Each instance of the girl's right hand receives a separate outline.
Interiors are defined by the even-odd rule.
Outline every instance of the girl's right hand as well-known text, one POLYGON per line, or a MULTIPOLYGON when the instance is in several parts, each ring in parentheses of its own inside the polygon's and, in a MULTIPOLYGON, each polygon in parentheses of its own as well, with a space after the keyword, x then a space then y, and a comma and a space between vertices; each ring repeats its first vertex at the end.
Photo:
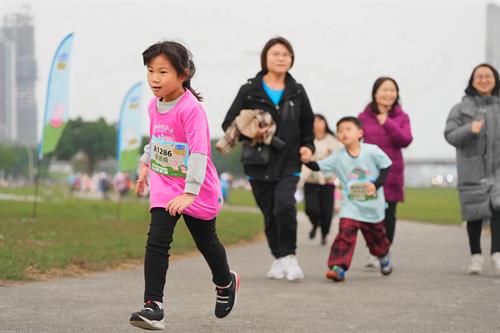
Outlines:
POLYGON ((142 196, 144 193, 148 184, 148 177, 149 169, 147 165, 143 163, 141 163, 141 165, 138 179, 136 185, 135 192, 138 196, 142 196))

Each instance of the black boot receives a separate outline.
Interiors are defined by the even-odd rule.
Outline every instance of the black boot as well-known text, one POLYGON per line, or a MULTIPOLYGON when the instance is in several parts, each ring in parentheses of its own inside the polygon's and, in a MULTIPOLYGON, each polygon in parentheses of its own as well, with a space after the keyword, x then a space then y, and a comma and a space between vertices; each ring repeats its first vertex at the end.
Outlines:
POLYGON ((311 240, 315 238, 316 233, 317 229, 318 226, 316 225, 314 225, 311 230, 309 234, 309 239, 311 239, 311 240))

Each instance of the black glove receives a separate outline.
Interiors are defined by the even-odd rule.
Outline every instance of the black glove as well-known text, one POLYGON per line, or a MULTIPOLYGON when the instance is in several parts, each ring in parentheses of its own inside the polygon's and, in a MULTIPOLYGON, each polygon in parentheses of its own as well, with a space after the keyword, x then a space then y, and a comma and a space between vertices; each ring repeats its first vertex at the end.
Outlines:
POLYGON ((320 170, 319 166, 317 162, 310 162, 305 164, 308 168, 314 171, 320 171, 320 170))

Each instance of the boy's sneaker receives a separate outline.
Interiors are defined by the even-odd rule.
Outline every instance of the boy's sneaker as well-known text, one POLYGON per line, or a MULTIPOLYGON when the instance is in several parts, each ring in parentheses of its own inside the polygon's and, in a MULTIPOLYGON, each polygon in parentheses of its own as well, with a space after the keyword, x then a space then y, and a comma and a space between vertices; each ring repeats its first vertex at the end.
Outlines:
POLYGON ((215 316, 218 318, 223 318, 227 316, 235 306, 237 299, 237 293, 239 289, 240 284, 240 280, 239 275, 235 272, 231 271, 231 282, 229 286, 222 288, 218 286, 216 288, 216 297, 215 316))
POLYGON ((393 269, 392 262, 388 253, 387 255, 379 259, 380 267, 380 271, 384 276, 387 275, 391 274, 393 269))
POLYGON ((267 277, 271 279, 281 279, 285 277, 286 271, 286 261, 285 257, 280 257, 282 258, 275 259, 272 264, 270 269, 267 273, 267 277))
POLYGON ((132 313, 129 323, 134 326, 137 327, 150 330, 161 330, 165 329, 164 316, 164 312, 160 302, 147 301, 141 311, 132 313))
POLYGON ((366 268, 374 269, 379 268, 380 264, 379 263, 379 259, 376 257, 370 254, 368 254, 367 261, 365 265, 365 269, 366 268))
POLYGON ((482 271, 484 260, 481 254, 473 254, 471 256, 468 268, 468 273, 472 275, 476 275, 481 273, 482 271))
POLYGON ((491 257, 492 264, 494 268, 496 271, 496 273, 500 273, 500 252, 496 252, 492 254, 491 257))
POLYGON ((334 265, 326 272, 326 278, 337 282, 344 281, 345 277, 345 273, 346 271, 342 267, 334 265))

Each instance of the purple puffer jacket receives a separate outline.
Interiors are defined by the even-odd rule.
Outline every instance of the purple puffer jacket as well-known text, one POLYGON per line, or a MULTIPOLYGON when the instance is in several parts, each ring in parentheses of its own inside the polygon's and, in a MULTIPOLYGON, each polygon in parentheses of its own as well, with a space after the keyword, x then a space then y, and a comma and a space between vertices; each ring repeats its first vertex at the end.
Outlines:
POLYGON ((384 125, 380 125, 375 113, 371 109, 368 105, 358 117, 362 123, 364 132, 364 142, 377 145, 387 154, 393 163, 390 170, 384 186, 385 201, 393 201, 400 202, 404 201, 404 163, 402 153, 402 149, 408 146, 412 141, 412 136, 409 117, 401 108, 400 106, 396 106, 390 113, 384 125))

